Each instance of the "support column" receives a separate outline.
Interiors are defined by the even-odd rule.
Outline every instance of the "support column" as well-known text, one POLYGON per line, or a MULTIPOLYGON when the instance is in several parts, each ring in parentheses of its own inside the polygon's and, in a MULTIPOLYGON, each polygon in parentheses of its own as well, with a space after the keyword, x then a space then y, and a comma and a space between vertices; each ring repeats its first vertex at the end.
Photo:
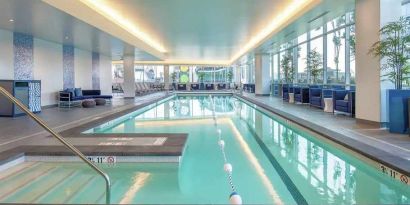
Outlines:
POLYGON ((168 91, 170 87, 170 82, 169 69, 169 65, 164 65, 164 86, 166 87, 164 87, 166 91, 168 91))
POLYGON ((255 70, 254 68, 255 76, 255 94, 261 96, 269 96, 270 94, 270 78, 269 74, 270 70, 269 55, 267 54, 256 54, 255 57, 255 70))
POLYGON ((356 0, 356 84, 356 118, 361 121, 376 123, 381 125, 387 122, 388 118, 387 107, 388 109, 387 101, 386 90, 393 87, 392 83, 381 80, 380 76, 383 75, 380 71, 381 63, 381 59, 372 56, 368 54, 369 50, 373 44, 380 39, 379 31, 382 26, 389 22, 394 21, 399 19, 401 12, 401 0, 356 0))
POLYGON ((124 64, 124 82, 123 86, 124 94, 124 98, 134 98, 135 96, 136 85, 135 84, 135 79, 134 60, 134 55, 125 55, 124 58, 123 62, 124 64))

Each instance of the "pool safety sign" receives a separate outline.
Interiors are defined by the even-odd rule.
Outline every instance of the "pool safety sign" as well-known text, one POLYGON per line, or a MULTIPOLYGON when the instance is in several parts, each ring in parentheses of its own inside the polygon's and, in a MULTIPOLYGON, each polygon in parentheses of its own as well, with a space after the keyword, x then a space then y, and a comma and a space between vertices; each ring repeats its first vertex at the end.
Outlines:
POLYGON ((410 177, 397 171, 386 166, 382 164, 379 164, 379 167, 382 173, 389 176, 394 179, 398 180, 403 183, 407 185, 410 185, 410 177))
POLYGON ((88 156, 87 159, 89 159, 91 162, 99 164, 115 164, 117 160, 115 156, 88 156))

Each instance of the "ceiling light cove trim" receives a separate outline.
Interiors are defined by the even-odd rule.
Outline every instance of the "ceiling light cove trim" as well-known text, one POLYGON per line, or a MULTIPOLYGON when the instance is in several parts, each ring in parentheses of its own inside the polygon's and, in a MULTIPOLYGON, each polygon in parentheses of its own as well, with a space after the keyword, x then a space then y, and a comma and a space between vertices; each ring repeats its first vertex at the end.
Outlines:
POLYGON ((41 0, 44 2, 73 16, 107 33, 156 57, 159 59, 165 59, 167 50, 165 49, 163 45, 154 39, 141 27, 132 23, 132 22, 115 10, 110 7, 103 0, 72 0, 68 1, 60 0, 41 0))
MULTIPOLYGON (((139 65, 193 65, 212 66, 229 66, 230 61, 212 61, 188 60, 167 60, 163 61, 134 61, 134 64, 139 65)), ((112 61, 113 64, 121 64, 123 63, 122 59, 121 61, 112 61)))
POLYGON ((159 51, 163 53, 167 52, 165 48, 159 43, 151 38, 147 33, 143 31, 143 29, 136 25, 117 11, 112 8, 101 0, 78 0, 80 1, 86 5, 102 15, 113 22, 120 26, 124 29, 131 33, 136 37, 140 39, 145 42, 159 51))
POLYGON ((247 42, 230 60, 230 64, 232 64, 245 54, 261 45, 261 44, 267 40, 298 18, 302 16, 305 12, 318 5, 322 0, 293 0, 285 6, 283 10, 274 17, 271 22, 267 25, 247 42))

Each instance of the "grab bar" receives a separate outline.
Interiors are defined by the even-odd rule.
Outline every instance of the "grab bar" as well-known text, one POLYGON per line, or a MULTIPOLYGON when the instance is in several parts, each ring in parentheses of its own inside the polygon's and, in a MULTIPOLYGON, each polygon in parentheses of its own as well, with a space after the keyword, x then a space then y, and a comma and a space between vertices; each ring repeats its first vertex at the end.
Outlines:
POLYGON ((60 135, 45 124, 45 122, 32 113, 28 108, 6 90, 2 87, 0 85, 0 93, 2 94, 9 100, 16 105, 21 109, 30 117, 53 136, 63 144, 75 154, 83 161, 98 173, 105 179, 106 185, 106 204, 110 204, 111 192, 111 184, 109 176, 94 164, 87 159, 85 155, 84 155, 75 147, 70 143, 67 141, 60 135))

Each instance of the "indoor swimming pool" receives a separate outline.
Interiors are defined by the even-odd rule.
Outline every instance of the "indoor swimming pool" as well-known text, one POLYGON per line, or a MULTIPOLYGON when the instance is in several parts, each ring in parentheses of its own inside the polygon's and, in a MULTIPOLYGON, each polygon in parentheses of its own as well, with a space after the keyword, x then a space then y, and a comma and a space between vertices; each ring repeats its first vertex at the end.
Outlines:
MULTIPOLYGON (((224 95, 206 96, 187 96, 174 96, 89 130, 85 133, 188 133, 188 139, 182 156, 179 163, 118 163, 114 165, 99 165, 110 175, 112 182, 112 203, 165 204, 227 204, 232 191, 224 167, 224 160, 218 142, 218 128, 224 141, 226 158, 233 167, 232 180, 235 189, 241 196, 244 204, 404 204, 410 204, 410 187, 384 174, 371 162, 355 156, 349 151, 325 140, 299 127, 288 123, 283 119, 268 113, 257 107, 233 96, 224 95), (213 117, 215 113, 216 123, 213 117)), ((104 203, 104 181, 82 163, 67 163, 25 162, 5 171, 0 177, 0 202, 61 203, 104 203)))

